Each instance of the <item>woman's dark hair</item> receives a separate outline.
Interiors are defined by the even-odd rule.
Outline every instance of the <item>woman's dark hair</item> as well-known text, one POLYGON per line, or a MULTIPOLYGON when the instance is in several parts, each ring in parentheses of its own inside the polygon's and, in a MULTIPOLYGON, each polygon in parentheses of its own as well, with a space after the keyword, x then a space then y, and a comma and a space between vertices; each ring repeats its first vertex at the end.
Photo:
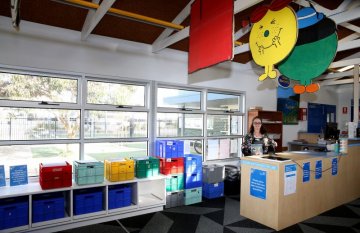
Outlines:
MULTIPOLYGON (((252 123, 250 129, 250 133, 253 134, 254 134, 254 128, 253 124, 256 119, 260 120, 261 124, 262 122, 262 119, 258 116, 257 116, 253 118, 252 123)), ((265 128, 264 129, 263 124, 262 123, 260 129, 260 133, 262 134, 265 134, 267 132, 265 128)))

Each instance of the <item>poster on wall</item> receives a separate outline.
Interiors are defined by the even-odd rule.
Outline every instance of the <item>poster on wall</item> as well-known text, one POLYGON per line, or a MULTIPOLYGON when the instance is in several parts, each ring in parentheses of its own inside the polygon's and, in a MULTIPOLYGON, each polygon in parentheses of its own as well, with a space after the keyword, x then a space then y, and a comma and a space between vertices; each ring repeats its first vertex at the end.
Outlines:
POLYGON ((277 111, 281 111, 283 114, 283 124, 286 125, 293 125, 298 124, 299 103, 300 99, 300 95, 293 92, 293 89, 289 88, 284 88, 280 86, 277 89, 277 111))

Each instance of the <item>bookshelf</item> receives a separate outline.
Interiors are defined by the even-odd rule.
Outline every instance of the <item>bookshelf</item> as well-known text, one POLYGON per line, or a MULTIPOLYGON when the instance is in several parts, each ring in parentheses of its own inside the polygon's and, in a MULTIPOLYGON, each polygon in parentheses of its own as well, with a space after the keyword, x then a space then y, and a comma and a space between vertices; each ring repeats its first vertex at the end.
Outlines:
POLYGON ((258 116, 262 119, 263 125, 267 131, 267 134, 277 142, 277 145, 276 152, 281 152, 282 150, 282 137, 283 131, 282 116, 282 112, 276 111, 253 110, 252 110, 248 110, 248 130, 250 129, 253 118, 257 117, 258 116))

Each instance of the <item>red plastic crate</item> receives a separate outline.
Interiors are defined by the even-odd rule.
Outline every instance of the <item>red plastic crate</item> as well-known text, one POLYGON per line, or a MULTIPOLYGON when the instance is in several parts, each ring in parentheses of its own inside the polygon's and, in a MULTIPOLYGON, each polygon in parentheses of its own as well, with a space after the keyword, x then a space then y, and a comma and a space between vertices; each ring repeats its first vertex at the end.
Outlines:
POLYGON ((39 175, 39 179, 40 185, 42 189, 51 189, 64 187, 68 187, 72 186, 72 165, 71 165, 67 162, 66 161, 66 165, 57 165, 45 167, 42 163, 40 163, 39 168, 40 173, 39 175))
POLYGON ((163 174, 167 175, 170 174, 174 174, 183 173, 184 171, 184 158, 182 157, 178 158, 159 158, 160 160, 160 173, 163 174))

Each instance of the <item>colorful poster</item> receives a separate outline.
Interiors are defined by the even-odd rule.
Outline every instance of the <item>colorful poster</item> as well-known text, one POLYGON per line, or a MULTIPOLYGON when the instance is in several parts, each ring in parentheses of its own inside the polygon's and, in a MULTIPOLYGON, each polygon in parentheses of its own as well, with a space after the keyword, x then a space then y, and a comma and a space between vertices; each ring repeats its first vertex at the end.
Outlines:
POLYGON ((333 176, 337 175, 338 171, 338 162, 337 158, 333 158, 332 161, 332 174, 333 176))
POLYGON ((28 184, 27 166, 28 165, 17 165, 15 166, 10 166, 10 186, 14 186, 28 184))
POLYGON ((322 175, 322 161, 320 160, 318 161, 316 161, 315 172, 315 179, 321 179, 322 175))
POLYGON ((299 109, 300 95, 293 92, 293 89, 289 88, 284 88, 280 86, 277 89, 277 111, 281 111, 283 114, 283 124, 286 125, 291 125, 298 124, 298 117, 299 109))
POLYGON ((251 170, 250 181, 250 195, 261 199, 266 199, 266 184, 267 172, 262 170, 252 168, 251 170))
POLYGON ((7 185, 6 184, 5 181, 5 172, 4 165, 0 165, 0 187, 3 186, 7 185))
POLYGON ((292 194, 296 192, 296 178, 297 180, 296 165, 294 164, 288 164, 290 165, 285 165, 284 178, 284 195, 288 195, 292 194))
POLYGON ((303 182, 306 183, 304 182, 309 182, 310 180, 310 162, 307 162, 303 163, 303 182))

